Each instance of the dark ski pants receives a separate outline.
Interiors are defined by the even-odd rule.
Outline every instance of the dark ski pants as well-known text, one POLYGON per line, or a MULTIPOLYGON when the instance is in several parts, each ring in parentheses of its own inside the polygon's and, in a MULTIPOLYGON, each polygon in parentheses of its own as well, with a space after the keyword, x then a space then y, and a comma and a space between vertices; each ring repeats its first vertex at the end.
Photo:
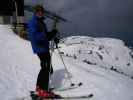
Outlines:
POLYGON ((39 73, 38 76, 37 81, 37 85, 36 83, 37 87, 39 87, 41 89, 48 91, 49 83, 50 68, 51 64, 50 66, 51 59, 49 51, 48 53, 41 53, 37 54, 40 60, 40 64, 41 68, 39 73))

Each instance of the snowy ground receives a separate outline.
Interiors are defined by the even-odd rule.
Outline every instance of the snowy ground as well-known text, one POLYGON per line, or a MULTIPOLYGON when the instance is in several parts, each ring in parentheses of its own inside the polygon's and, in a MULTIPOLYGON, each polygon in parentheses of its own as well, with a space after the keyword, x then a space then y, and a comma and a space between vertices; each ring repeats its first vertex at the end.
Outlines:
MULTIPOLYGON (((61 94, 65 96, 68 95, 80 95, 89 93, 93 93, 94 97, 90 100, 133 100, 133 62, 132 55, 133 57, 133 52, 124 45, 123 41, 117 39, 107 38, 96 38, 80 36, 74 36, 63 39, 59 45, 60 47, 60 51, 67 68, 71 75, 71 79, 74 83, 83 82, 83 85, 79 88, 68 91, 61 92, 57 91, 56 92, 61 94)), ((12 31, 9 26, 0 25, 0 43, 1 47, 0 52, 0 97, 4 100, 18 100, 15 98, 20 98, 29 95, 29 90, 34 90, 36 82, 37 75, 40 69, 39 64, 39 60, 36 55, 33 55, 31 47, 29 42, 22 39, 15 35, 12 31)), ((52 57, 52 62, 54 69, 54 74, 51 79, 51 84, 49 85, 59 88, 64 87, 70 85, 66 75, 67 73, 60 58, 58 50, 55 50, 52 57)))

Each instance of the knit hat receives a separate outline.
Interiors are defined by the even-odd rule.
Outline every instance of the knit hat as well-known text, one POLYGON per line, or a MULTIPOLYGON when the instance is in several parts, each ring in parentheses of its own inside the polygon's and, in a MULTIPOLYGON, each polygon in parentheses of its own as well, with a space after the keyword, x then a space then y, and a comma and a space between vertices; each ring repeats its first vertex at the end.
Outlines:
POLYGON ((41 5, 35 5, 33 8, 35 13, 39 11, 45 12, 44 11, 44 7, 41 5))

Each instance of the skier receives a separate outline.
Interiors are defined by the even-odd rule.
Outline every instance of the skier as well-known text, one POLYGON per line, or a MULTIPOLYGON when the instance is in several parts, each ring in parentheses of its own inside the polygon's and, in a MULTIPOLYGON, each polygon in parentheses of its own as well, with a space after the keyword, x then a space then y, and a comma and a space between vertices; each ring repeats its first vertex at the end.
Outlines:
POLYGON ((49 48, 49 39, 50 41, 54 37, 57 32, 57 31, 58 30, 54 29, 50 32, 48 32, 46 25, 44 22, 45 16, 44 17, 45 13, 43 6, 39 5, 36 5, 34 8, 34 13, 31 20, 28 23, 28 32, 29 30, 28 35, 29 39, 31 42, 32 48, 34 53, 38 56, 40 60, 40 64, 41 68, 39 73, 38 75, 36 87, 36 91, 38 96, 45 97, 53 97, 53 98, 57 96, 60 96, 50 91, 49 90, 49 75, 53 73, 53 69, 50 63, 51 61, 50 53, 49 48))

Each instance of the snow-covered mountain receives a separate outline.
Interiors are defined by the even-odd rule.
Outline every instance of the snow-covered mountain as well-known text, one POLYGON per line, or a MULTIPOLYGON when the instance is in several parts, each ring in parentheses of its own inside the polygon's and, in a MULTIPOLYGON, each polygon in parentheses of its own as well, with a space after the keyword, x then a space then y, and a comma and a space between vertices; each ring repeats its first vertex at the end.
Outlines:
POLYGON ((125 45, 123 41, 117 39, 109 38, 96 38, 81 36, 75 36, 71 37, 64 39, 62 46, 63 45, 62 49, 65 53, 65 55, 72 56, 72 57, 76 57, 76 59, 87 63, 91 65, 97 65, 101 67, 110 69, 115 71, 119 71, 119 72, 130 76, 131 78, 133 75, 133 70, 132 68, 133 64, 133 60, 131 54, 132 56, 132 50, 128 49, 125 45))
MULTIPOLYGON (((133 51, 124 45, 124 42, 120 40, 111 38, 97 38, 82 36, 73 36, 62 39, 59 45, 59 50, 55 49, 52 56, 52 64, 54 68, 54 73, 51 79, 50 86, 52 87, 61 88, 70 85, 70 83, 67 77, 67 73, 60 57, 60 54, 63 58, 63 60, 71 76, 71 81, 75 83, 82 82, 83 84, 81 87, 67 91, 54 91, 60 94, 65 96, 67 95, 71 96, 72 95, 80 95, 89 93, 93 93, 94 97, 90 100, 133 100, 133 51)), ((1 47, 0 52, 0 97, 4 100, 20 100, 19 98, 25 97, 29 95, 29 90, 34 90, 36 82, 37 75, 40 69, 39 64, 39 60, 36 55, 33 55, 31 47, 29 42, 20 38, 13 33, 10 26, 0 25, 0 43, 1 47)))

